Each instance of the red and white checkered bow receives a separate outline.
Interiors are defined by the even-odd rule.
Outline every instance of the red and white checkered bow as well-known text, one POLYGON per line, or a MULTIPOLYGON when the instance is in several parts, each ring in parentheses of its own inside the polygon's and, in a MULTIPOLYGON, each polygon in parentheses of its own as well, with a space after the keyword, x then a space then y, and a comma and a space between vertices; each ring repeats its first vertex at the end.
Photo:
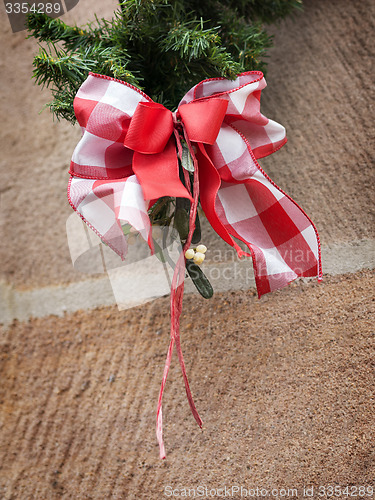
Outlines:
MULTIPOLYGON (((135 228, 152 247, 151 227, 147 211, 151 202, 161 196, 176 196, 189 198, 193 204, 190 220, 194 222, 198 193, 185 188, 179 179, 177 158, 180 135, 184 135, 194 156, 196 181, 194 186, 199 187, 200 203, 210 224, 223 239, 237 250, 239 256, 252 255, 257 290, 259 296, 282 287, 298 277, 322 276, 319 237, 315 226, 302 209, 272 181, 257 163, 257 159, 273 153, 286 143, 285 128, 260 114, 260 94, 266 83, 262 72, 245 72, 232 81, 221 78, 208 79, 197 84, 182 99, 175 114, 154 102, 140 90, 124 82, 102 75, 90 74, 79 90, 74 102, 75 113, 84 133, 74 152, 71 163, 68 196, 71 206, 92 229, 117 253, 124 259, 128 250, 120 222, 125 221, 135 228), (242 240, 249 248, 251 254, 244 253, 232 237, 242 240)), ((175 279, 171 296, 172 329, 169 363, 174 341, 177 347, 190 404, 197 421, 201 423, 190 394, 179 345, 178 320, 182 299, 184 273, 180 270, 180 276, 175 279)), ((164 453, 161 435, 161 391, 158 410, 158 434, 162 457, 164 453)), ((163 389, 169 364, 167 359, 162 385, 163 389)))

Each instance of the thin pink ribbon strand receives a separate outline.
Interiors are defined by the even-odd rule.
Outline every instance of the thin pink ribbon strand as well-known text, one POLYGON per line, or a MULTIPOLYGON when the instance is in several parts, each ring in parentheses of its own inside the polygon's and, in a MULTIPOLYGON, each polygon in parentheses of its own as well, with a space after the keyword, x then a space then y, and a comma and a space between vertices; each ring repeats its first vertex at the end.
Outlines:
MULTIPOLYGON (((160 459, 166 458, 163 436, 162 399, 165 386, 170 366, 174 344, 176 344, 176 349, 184 381, 188 401, 193 415, 200 428, 202 428, 203 423, 196 408, 191 392, 186 372, 186 369, 181 347, 180 336, 180 318, 182 307, 184 289, 185 271, 185 252, 190 246, 195 228, 195 223, 198 205, 199 191, 198 163, 190 141, 184 127, 183 129, 185 139, 194 164, 193 202, 190 209, 189 226, 189 234, 178 260, 175 268, 172 280, 170 302, 171 325, 170 336, 171 338, 167 354, 159 396, 157 409, 156 430, 156 434, 159 445, 160 459)), ((187 171, 183 168, 186 187, 191 195, 190 182, 190 178, 187 171)), ((181 156, 181 144, 178 132, 175 129, 175 134, 178 150, 181 156)))

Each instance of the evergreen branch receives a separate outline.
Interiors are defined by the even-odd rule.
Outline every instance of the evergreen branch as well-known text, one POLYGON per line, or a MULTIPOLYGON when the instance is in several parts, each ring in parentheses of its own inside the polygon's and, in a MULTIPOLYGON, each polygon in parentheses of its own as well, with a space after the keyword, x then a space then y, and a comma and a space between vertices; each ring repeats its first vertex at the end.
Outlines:
POLYGON ((219 28, 203 29, 203 20, 190 29, 187 24, 183 25, 180 24, 172 28, 160 45, 162 50, 166 51, 171 50, 179 53, 180 58, 186 58, 189 62, 193 59, 197 59, 206 55, 209 48, 220 43, 220 38, 217 33, 219 28))
POLYGON ((64 88, 66 89, 52 90, 52 94, 54 99, 46 105, 57 119, 57 120, 64 119, 68 121, 73 124, 77 123, 76 122, 76 118, 74 112, 73 106, 73 102, 76 92, 68 88, 64 88))
POLYGON ((51 88, 54 100, 48 105, 55 116, 74 122, 73 98, 90 71, 126 81, 143 90, 154 100, 174 109, 187 90, 202 79, 219 76, 233 79, 242 71, 258 69, 264 70, 267 50, 272 44, 272 40, 261 23, 275 20, 285 16, 301 5, 301 0, 121 0, 112 20, 98 19, 82 28, 67 25, 59 19, 51 19, 45 14, 32 13, 27 16, 27 25, 30 37, 37 39, 41 48, 34 60, 33 76, 38 84, 51 88))
POLYGON ((52 19, 44 13, 31 13, 27 15, 26 25, 30 33, 28 37, 34 37, 40 42, 61 42, 66 49, 71 50, 75 50, 80 47, 84 46, 88 46, 99 41, 99 32, 94 32, 74 26, 72 27, 67 25, 59 19, 52 19))
POLYGON ((115 49, 104 47, 100 44, 72 53, 59 48, 50 41, 46 49, 41 47, 39 53, 34 59, 33 64, 34 68, 33 75, 39 85, 50 87, 55 100, 48 105, 57 117, 68 117, 69 121, 74 122, 75 118, 73 106, 73 99, 78 89, 87 77, 89 72, 98 73, 125 80, 134 85, 139 86, 140 78, 136 78, 127 68, 129 61, 124 50, 120 52, 115 49))

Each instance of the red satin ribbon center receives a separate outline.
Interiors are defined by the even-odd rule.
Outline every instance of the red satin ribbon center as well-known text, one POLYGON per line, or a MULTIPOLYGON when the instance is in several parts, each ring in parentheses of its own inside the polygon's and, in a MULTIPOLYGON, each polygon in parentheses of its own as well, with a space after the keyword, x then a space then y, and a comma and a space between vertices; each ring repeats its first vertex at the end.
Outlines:
POLYGON ((128 148, 143 154, 152 154, 161 153, 167 145, 169 139, 173 132, 173 117, 172 112, 159 103, 151 102, 140 102, 137 107, 132 118, 123 144, 128 148))
POLYGON ((181 122, 190 141, 200 143, 213 144, 218 134, 228 106, 228 101, 220 98, 212 98, 207 100, 181 105, 176 114, 177 121, 174 121, 172 112, 159 103, 152 102, 139 102, 131 121, 124 142, 124 146, 134 151, 132 168, 140 183, 146 200, 155 199, 165 196, 183 197, 194 201, 191 195, 181 181, 179 177, 177 153, 173 137, 174 129, 178 127, 178 122, 181 122))

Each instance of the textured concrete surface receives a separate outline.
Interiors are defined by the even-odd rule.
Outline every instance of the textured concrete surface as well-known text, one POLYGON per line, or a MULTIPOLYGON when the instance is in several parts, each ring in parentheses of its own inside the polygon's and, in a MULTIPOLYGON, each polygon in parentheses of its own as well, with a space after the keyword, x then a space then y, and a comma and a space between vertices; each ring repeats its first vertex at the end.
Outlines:
POLYGON ((160 462, 155 432, 156 406, 169 339, 168 296, 125 312, 113 307, 13 324, 8 331, 0 333, 0 499, 131 499, 154 500, 166 498, 166 488, 220 487, 238 485, 248 488, 297 488, 301 499, 304 486, 355 486, 375 487, 374 364, 375 349, 374 322, 374 275, 368 271, 328 278, 322 283, 296 284, 258 300, 254 293, 240 291, 217 294, 209 301, 198 300, 193 296, 185 296, 181 325, 183 349, 191 388, 204 425, 201 431, 190 413, 177 358, 173 357, 164 397, 163 418, 167 459, 160 462))

